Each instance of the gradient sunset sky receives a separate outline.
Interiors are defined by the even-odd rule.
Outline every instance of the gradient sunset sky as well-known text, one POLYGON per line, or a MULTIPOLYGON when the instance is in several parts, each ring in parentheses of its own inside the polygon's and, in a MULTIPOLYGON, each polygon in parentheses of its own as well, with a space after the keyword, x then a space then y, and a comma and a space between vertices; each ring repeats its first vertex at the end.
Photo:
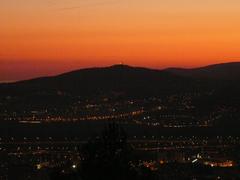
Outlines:
POLYGON ((0 81, 12 81, 26 79, 41 76, 51 75, 79 68, 97 66, 106 66, 122 62, 129 65, 150 67, 159 69, 172 66, 185 67, 196 67, 216 63, 240 60, 240 0, 0 0, 0 81))

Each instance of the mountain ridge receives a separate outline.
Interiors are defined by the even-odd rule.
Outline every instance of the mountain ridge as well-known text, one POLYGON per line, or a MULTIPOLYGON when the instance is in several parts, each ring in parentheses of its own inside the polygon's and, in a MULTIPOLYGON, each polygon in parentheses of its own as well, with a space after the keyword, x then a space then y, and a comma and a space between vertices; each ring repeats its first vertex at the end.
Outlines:
POLYGON ((171 67, 163 69, 157 69, 145 67, 133 66, 122 64, 115 64, 110 66, 102 67, 98 67, 82 68, 50 76, 45 76, 23 80, 16 81, 12 82, 0 82, 0 85, 6 85, 11 84, 22 83, 30 81, 43 80, 48 78, 52 78, 64 76, 74 73, 75 74, 81 72, 88 72, 96 70, 115 70, 119 71, 124 70, 134 70, 132 69, 139 70, 150 71, 161 72, 165 72, 173 74, 178 76, 182 76, 196 78, 205 78, 214 79, 225 80, 229 80, 234 79, 232 80, 240 79, 240 62, 227 62, 229 63, 225 63, 213 64, 201 67, 191 68, 171 67), (217 72, 217 71, 221 71, 222 72, 217 72))
POLYGON ((201 88, 217 82, 220 83, 227 81, 233 81, 240 80, 240 62, 232 62, 232 63, 216 64, 203 67, 190 69, 178 68, 169 68, 161 70, 145 68, 143 67, 136 67, 120 64, 104 67, 86 68, 63 73, 56 76, 43 77, 10 83, 0 84, 0 92, 10 93, 11 92, 25 91, 31 93, 31 91, 55 91, 59 90, 79 94, 84 94, 88 92, 93 93, 97 91, 107 92, 110 91, 130 91, 134 94, 134 91, 152 91, 160 92, 175 91, 179 91, 187 89, 187 87, 192 88, 201 88))
MULTIPOLYGON (((201 73, 210 72, 215 72, 220 70, 220 78, 217 80, 213 78, 199 77, 199 74, 187 75, 170 71, 173 69, 157 70, 139 67, 135 67, 124 65, 115 65, 107 67, 91 68, 77 70, 50 77, 44 77, 35 79, 0 85, 0 109, 6 110, 12 112, 18 111, 19 109, 23 111, 49 109, 53 110, 57 108, 59 113, 66 107, 71 107, 81 102, 97 102, 106 98, 111 100, 109 101, 116 102, 127 101, 133 99, 137 100, 156 99, 164 102, 164 106, 168 106, 170 110, 174 106, 173 113, 178 108, 183 106, 191 114, 191 108, 195 106, 196 113, 202 114, 203 112, 210 113, 214 110, 216 111, 220 108, 226 109, 230 112, 233 111, 239 107, 240 98, 239 95, 240 87, 238 79, 234 78, 230 81, 222 78, 222 72, 227 72, 233 68, 236 74, 240 74, 240 63, 226 64, 208 66, 203 68, 199 68, 201 73), (190 101, 194 106, 187 105, 190 101), (226 107, 230 107, 229 111, 226 107)), ((234 116, 231 120, 233 124, 238 122, 234 116)), ((224 120, 224 125, 227 125, 224 120)), ((181 107, 179 111, 183 110, 181 107)), ((237 113, 236 117, 239 117, 237 113)))
POLYGON ((214 64, 202 67, 194 68, 168 68, 164 70, 173 73, 177 75, 195 78, 203 78, 221 80, 236 80, 240 79, 240 62, 230 62, 228 63, 214 64))

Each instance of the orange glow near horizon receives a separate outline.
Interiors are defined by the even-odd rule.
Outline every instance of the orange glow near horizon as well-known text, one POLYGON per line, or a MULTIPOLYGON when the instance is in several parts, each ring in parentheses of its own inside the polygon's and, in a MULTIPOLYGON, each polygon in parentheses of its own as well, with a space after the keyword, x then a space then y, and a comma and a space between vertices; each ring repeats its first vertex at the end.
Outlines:
POLYGON ((217 63, 240 60, 240 0, 204 0, 200 1, 184 0, 171 0, 167 1, 151 0, 50 0, 1 0, 0 6, 0 81, 8 81, 24 79, 41 76, 58 74, 67 71, 85 67, 106 66, 122 62, 129 65, 155 68, 159 69, 167 67, 194 67, 217 63))

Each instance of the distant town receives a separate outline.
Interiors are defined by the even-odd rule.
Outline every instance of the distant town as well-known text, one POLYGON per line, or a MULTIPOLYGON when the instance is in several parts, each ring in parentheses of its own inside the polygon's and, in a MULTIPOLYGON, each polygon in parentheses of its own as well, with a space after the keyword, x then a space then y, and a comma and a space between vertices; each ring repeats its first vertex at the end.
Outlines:
MULTIPOLYGON (((183 179, 239 179, 240 151, 240 104, 238 91, 240 87, 237 83, 240 76, 235 77, 218 76, 208 77, 204 70, 190 70, 168 70, 160 71, 143 68, 138 68, 122 65, 117 65, 105 68, 87 69, 72 72, 53 77, 35 79, 21 82, 0 84, 0 175, 0 179, 39 179, 43 180, 60 179, 83 179, 90 176, 84 167, 91 166, 94 173, 94 167, 91 163, 96 163, 101 167, 103 162, 112 164, 110 156, 105 152, 113 153, 112 158, 127 158, 127 163, 121 161, 120 165, 126 173, 124 178, 141 179, 145 173, 147 179, 175 179, 179 176, 183 179), (125 154, 132 154, 131 158, 125 154)), ((225 68, 227 73, 230 66, 236 66, 236 64, 222 64, 206 67, 208 71, 225 68)), ((105 172, 109 167, 100 171, 105 172)))

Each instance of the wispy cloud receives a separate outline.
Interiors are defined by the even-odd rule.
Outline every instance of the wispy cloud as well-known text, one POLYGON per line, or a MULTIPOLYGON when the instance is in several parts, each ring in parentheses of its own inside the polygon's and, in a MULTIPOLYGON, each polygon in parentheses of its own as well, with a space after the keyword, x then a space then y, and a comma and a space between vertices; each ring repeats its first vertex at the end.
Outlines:
POLYGON ((59 10, 70 10, 79 9, 85 7, 92 7, 101 6, 114 4, 119 3, 122 1, 120 0, 110 0, 112 1, 108 0, 110 1, 105 1, 93 2, 87 1, 90 3, 79 5, 80 6, 75 6, 69 7, 59 8, 59 10))

